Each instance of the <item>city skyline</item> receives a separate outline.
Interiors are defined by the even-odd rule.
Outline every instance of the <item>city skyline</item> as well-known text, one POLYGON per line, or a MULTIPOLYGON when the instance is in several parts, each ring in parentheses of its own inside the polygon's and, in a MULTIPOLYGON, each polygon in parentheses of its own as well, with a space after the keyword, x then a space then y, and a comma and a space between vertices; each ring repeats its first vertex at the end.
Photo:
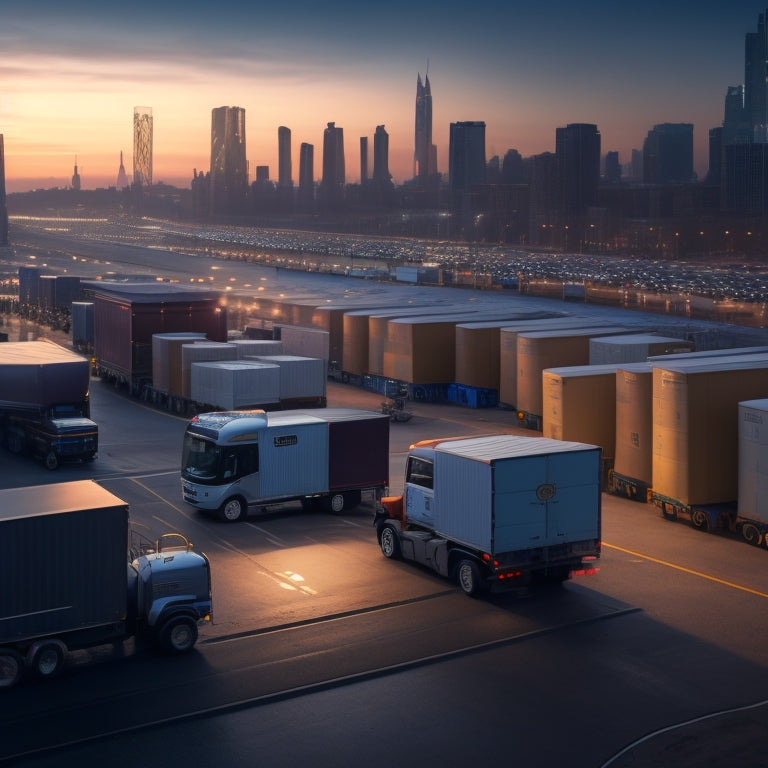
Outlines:
POLYGON ((694 124, 694 166, 701 179, 708 167, 708 130, 722 125, 727 89, 744 82, 744 35, 754 31, 765 4, 751 2, 728 8, 711 2, 645 3, 640 9, 594 0, 577 4, 545 0, 533 6, 486 0, 471 5, 427 0, 416 7, 395 0, 384 10, 343 1, 325 9, 299 0, 286 15, 283 6, 267 3, 247 14, 228 0, 215 4, 170 0, 159 7, 140 0, 128 7, 112 2, 93 3, 75 0, 63 6, 52 0, 33 0, 1 9, 0 42, 5 53, 0 82, 0 134, 4 134, 7 192, 69 185, 76 161, 84 190, 115 185, 122 151, 132 163, 132 113, 136 104, 150 105, 154 117, 153 180, 188 188, 194 171, 209 171, 211 109, 236 104, 247 111, 249 179, 254 181, 256 166, 270 166, 270 178, 278 178, 278 127, 291 129, 293 154, 306 142, 320 154, 325 126, 333 121, 346 135, 347 183, 360 180, 359 137, 372 137, 381 124, 389 136, 389 169, 397 185, 413 177, 416 77, 429 75, 433 100, 433 142, 437 147, 437 171, 447 175, 450 123, 485 121, 487 159, 515 148, 524 156, 554 151, 556 130, 572 123, 595 123, 602 137, 602 152, 618 151, 622 165, 629 163, 631 150, 641 148, 648 131, 661 122, 694 124))

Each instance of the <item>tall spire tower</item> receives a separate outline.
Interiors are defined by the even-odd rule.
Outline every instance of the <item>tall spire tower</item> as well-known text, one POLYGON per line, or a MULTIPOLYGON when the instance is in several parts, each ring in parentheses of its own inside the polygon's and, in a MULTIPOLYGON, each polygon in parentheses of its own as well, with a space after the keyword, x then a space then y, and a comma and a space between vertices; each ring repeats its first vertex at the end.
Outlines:
POLYGON ((122 190, 130 186, 130 182, 127 175, 124 165, 123 157, 123 153, 121 150, 120 155, 120 162, 116 185, 118 190, 122 190))
POLYGON ((415 140, 414 163, 414 177, 423 182, 430 176, 436 172, 433 161, 432 128, 432 99, 430 83, 427 73, 423 84, 419 73, 417 77, 417 88, 415 110, 415 140))
POLYGON ((81 179, 78 168, 77 162, 77 158, 75 156, 75 161, 73 174, 71 184, 72 189, 79 191, 81 188, 81 179))

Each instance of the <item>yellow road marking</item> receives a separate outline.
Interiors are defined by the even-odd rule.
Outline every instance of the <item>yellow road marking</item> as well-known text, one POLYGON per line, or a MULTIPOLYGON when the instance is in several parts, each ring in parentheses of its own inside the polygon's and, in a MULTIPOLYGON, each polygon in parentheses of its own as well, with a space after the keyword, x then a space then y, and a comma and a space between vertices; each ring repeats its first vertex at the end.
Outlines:
POLYGON ((762 592, 730 582, 690 569, 662 560, 630 550, 603 542, 601 546, 609 548, 631 555, 677 570, 726 586, 758 596, 768 598, 768 593, 762 592))

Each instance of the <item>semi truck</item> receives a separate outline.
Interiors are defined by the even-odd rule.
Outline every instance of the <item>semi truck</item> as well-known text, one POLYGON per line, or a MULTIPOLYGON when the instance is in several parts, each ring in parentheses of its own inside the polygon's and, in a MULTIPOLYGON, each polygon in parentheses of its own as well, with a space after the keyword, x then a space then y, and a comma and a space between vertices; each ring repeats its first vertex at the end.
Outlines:
POLYGON ((130 637, 149 639, 172 654, 190 650, 198 638, 198 626, 212 621, 210 561, 179 533, 169 533, 151 543, 131 530, 127 503, 90 479, 4 490, 0 521, 0 689, 14 686, 27 671, 48 679, 63 669, 68 651, 121 642, 130 637))
POLYGON ((48 469, 55 470, 65 461, 81 461, 95 458, 98 448, 98 426, 90 417, 89 389, 90 379, 90 364, 88 360, 48 340, 12 342, 0 344, 0 439, 12 453, 28 453, 40 458, 48 469))
POLYGON ((548 438, 501 434, 422 441, 412 445, 407 456, 403 495, 384 497, 373 518, 379 544, 385 558, 413 560, 448 578, 454 578, 464 593, 470 596, 517 586, 529 586, 537 582, 560 583, 572 575, 595 573, 601 549, 601 449, 597 446, 548 438))
POLYGON ((183 500, 198 509, 215 512, 225 521, 232 522, 245 519, 252 508, 264 511, 276 504, 298 501, 307 509, 319 508, 337 513, 365 501, 376 504, 386 491, 389 479, 389 419, 385 414, 350 408, 322 408, 304 411, 298 409, 273 412, 254 410, 211 412, 197 415, 188 424, 184 436, 181 467, 181 487, 183 500))

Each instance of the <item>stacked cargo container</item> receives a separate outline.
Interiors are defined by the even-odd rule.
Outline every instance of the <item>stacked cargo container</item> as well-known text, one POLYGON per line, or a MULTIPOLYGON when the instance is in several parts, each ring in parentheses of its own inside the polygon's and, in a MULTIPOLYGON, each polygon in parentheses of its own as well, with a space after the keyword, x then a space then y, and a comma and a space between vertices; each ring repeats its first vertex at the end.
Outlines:
POLYGON ((276 364, 246 360, 233 360, 231 361, 196 362, 191 365, 190 378, 190 395, 192 400, 199 404, 204 404, 216 410, 234 410, 250 408, 264 408, 277 405, 280 401, 280 367, 276 364))

